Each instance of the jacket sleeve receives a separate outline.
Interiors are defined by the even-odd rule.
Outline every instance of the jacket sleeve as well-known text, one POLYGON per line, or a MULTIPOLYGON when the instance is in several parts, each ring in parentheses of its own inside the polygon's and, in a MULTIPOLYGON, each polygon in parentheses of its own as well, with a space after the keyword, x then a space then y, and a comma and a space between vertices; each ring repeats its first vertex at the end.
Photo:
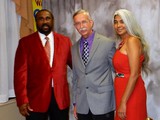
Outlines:
POLYGON ((14 87, 17 103, 18 106, 20 106, 25 103, 28 103, 27 92, 27 53, 25 49, 24 44, 22 40, 21 41, 20 39, 19 44, 17 48, 15 56, 14 71, 14 87))
POLYGON ((72 70, 72 63, 71 50, 72 44, 70 39, 68 39, 68 43, 69 49, 68 56, 67 63, 72 70))

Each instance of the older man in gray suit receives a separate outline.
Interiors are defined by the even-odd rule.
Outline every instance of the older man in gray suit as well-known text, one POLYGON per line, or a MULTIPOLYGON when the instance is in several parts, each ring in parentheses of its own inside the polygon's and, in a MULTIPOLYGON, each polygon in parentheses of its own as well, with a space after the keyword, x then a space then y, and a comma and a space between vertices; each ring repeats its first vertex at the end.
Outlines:
POLYGON ((75 12, 73 16, 74 25, 78 32, 80 33, 81 37, 78 42, 75 43, 72 48, 72 52, 73 72, 73 88, 72 90, 73 94, 74 114, 75 118, 79 120, 114 120, 115 101, 114 94, 113 82, 112 73, 113 68, 112 65, 112 58, 114 54, 115 50, 115 42, 99 34, 93 30, 93 25, 94 23, 90 16, 88 11, 82 10, 78 10, 80 11, 75 12))

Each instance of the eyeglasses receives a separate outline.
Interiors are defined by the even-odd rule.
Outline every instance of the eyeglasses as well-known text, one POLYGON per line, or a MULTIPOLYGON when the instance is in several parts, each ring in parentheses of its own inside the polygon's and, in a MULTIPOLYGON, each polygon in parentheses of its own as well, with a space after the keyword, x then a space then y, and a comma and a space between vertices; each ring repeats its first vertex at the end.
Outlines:
POLYGON ((73 24, 77 27, 79 27, 81 25, 85 25, 90 21, 88 20, 84 20, 81 22, 76 22, 73 24))

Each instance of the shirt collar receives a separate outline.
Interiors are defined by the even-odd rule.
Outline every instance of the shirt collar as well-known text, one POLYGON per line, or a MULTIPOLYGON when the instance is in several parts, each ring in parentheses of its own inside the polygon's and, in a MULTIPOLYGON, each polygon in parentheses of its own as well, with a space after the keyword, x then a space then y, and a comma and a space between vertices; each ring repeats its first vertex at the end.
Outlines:
MULTIPOLYGON (((39 35, 41 40, 44 40, 45 39, 46 35, 42 34, 43 33, 38 32, 39 35)), ((50 32, 47 36, 49 39, 53 39, 53 32, 50 32)))
POLYGON ((87 39, 86 39, 82 37, 81 36, 81 41, 82 45, 85 39, 86 40, 88 41, 88 44, 91 44, 93 40, 95 33, 94 29, 92 33, 87 39))

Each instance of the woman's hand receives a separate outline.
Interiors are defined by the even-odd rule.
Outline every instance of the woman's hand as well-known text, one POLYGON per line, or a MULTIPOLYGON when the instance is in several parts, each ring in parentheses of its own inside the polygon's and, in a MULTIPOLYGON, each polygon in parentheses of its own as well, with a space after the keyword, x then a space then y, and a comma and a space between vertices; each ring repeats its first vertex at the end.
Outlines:
POLYGON ((125 120, 126 118, 126 103, 122 102, 121 102, 119 107, 118 110, 118 116, 119 116, 121 120, 125 120))

